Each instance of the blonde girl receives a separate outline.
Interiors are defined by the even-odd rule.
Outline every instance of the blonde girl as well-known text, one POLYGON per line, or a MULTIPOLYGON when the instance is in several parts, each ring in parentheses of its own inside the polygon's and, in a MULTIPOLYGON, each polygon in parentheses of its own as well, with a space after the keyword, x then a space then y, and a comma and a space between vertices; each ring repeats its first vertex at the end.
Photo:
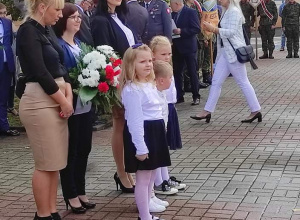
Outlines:
POLYGON ((131 47, 125 52, 122 65, 121 86, 121 96, 125 111, 124 145, 125 159, 125 171, 129 173, 136 173, 135 198, 139 213, 138 220, 145 220, 160 219, 150 215, 149 208, 149 204, 150 200, 157 168, 171 165, 165 131, 165 126, 162 113, 162 106, 161 99, 158 94, 154 81, 154 77, 151 51, 149 47, 143 44, 139 44, 131 47))

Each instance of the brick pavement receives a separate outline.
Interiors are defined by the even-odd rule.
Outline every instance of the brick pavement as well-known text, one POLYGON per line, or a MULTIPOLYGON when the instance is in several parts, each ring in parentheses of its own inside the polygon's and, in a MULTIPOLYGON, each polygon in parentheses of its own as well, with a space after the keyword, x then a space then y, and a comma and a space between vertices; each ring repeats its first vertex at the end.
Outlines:
MULTIPOLYGON (((223 219, 270 220, 300 219, 300 205, 299 200, 300 180, 299 165, 300 151, 298 147, 300 139, 300 116, 299 112, 300 96, 299 92, 300 66, 299 59, 285 59, 286 52, 276 52, 274 60, 258 61, 259 70, 249 72, 249 77, 256 91, 262 107, 263 123, 241 124, 240 120, 248 116, 249 111, 242 94, 232 78, 228 79, 224 85, 221 97, 210 124, 189 119, 189 115, 195 114, 204 105, 209 90, 201 90, 202 97, 200 106, 192 107, 188 104, 192 97, 187 98, 187 102, 177 106, 180 119, 184 147, 180 150, 171 152, 172 162, 171 173, 184 181, 189 186, 177 195, 166 197, 171 205, 160 216, 166 219, 183 220, 219 220, 223 219)), ((98 219, 117 220, 137 219, 137 211, 134 201, 133 195, 124 195, 117 191, 112 177, 115 171, 110 144, 111 129, 94 132, 93 148, 89 162, 87 176, 87 193, 97 205, 96 209, 89 211, 84 215, 74 215, 66 210, 59 191, 59 210, 65 220, 80 219, 98 219)), ((31 175, 33 167, 32 159, 26 136, 22 134, 19 138, 0 138, 0 220, 32 220, 35 207, 31 190, 31 175)))

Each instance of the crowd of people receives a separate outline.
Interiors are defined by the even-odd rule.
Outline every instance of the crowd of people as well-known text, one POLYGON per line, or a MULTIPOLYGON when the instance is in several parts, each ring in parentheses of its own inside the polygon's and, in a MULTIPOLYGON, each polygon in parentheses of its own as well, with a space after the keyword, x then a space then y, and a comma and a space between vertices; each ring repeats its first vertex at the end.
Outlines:
MULTIPOLYGON (((261 107, 247 75, 246 64, 238 62, 235 49, 246 45, 245 38, 250 38, 255 19, 254 10, 247 0, 220 0, 219 23, 217 27, 206 21, 201 21, 201 3, 196 0, 170 0, 170 7, 164 0, 145 0, 141 2, 134 0, 75 0, 75 3, 67 3, 63 0, 26 0, 27 14, 16 35, 16 53, 23 73, 26 79, 26 88, 21 98, 18 113, 10 102, 14 98, 15 76, 15 57, 12 47, 14 35, 11 21, 5 18, 6 10, 4 5, 0 3, 0 41, 4 49, 0 56, 0 134, 14 136, 20 133, 9 128, 7 118, 8 111, 19 116, 26 130, 33 153, 35 168, 32 179, 32 187, 37 209, 34 219, 57 220, 61 219, 56 207, 57 188, 60 177, 66 208, 70 207, 73 213, 82 214, 96 206, 86 195, 85 184, 85 175, 92 146, 92 133, 94 106, 89 102, 85 105, 81 105, 80 97, 73 93, 69 73, 77 64, 82 42, 93 47, 109 44, 123 59, 120 81, 121 106, 112 106, 113 132, 111 142, 113 155, 116 165, 116 171, 113 176, 117 186, 124 193, 134 193, 140 220, 160 219, 149 214, 164 211, 169 203, 158 198, 155 194, 170 195, 175 194, 187 186, 170 174, 168 168, 171 164, 169 150, 177 150, 182 148, 179 123, 175 105, 185 101, 185 80, 188 79, 192 96, 192 105, 199 105, 200 101, 199 89, 210 86, 210 92, 204 108, 200 113, 190 117, 196 120, 205 120, 209 124, 221 93, 222 85, 228 76, 232 75, 244 94, 251 113, 242 123, 250 123, 255 120, 262 121, 261 107), (216 42, 215 70, 212 78, 212 59, 208 42, 216 42), (207 40, 200 28, 213 34, 213 38, 207 40), (131 176, 135 172, 136 180, 131 176)), ((261 35, 263 54, 260 59, 273 58, 275 25, 277 21, 277 8, 272 0, 264 0, 264 4, 258 6, 260 21, 259 31, 261 35)), ((287 39, 288 57, 298 57, 299 43, 299 27, 300 5, 293 0, 289 0, 282 8, 282 27, 287 39)))

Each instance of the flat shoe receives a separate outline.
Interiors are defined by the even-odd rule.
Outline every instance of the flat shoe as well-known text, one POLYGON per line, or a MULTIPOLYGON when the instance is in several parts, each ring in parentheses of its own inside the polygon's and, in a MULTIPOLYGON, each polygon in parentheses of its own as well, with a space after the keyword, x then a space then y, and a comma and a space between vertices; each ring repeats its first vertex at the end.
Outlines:
POLYGON ((18 136, 21 134, 16 130, 12 130, 10 129, 6 131, 0 131, 0 136, 18 136))

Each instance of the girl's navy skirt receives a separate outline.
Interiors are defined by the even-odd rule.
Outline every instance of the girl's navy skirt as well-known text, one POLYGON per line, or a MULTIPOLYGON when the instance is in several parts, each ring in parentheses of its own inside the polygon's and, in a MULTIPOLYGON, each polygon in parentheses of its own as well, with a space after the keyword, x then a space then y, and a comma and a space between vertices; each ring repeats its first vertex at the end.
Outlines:
POLYGON ((153 170, 162 167, 170 166, 171 164, 167 141, 164 121, 162 120, 144 121, 144 139, 149 151, 149 159, 145 159, 144 161, 140 161, 135 157, 136 153, 136 149, 134 144, 132 142, 132 138, 127 125, 127 120, 125 123, 123 137, 124 135, 124 149, 125 167, 125 171, 129 173, 134 173, 138 170, 153 170))
POLYGON ((169 146, 171 150, 175 150, 183 148, 182 147, 182 143, 181 139, 180 130, 177 112, 174 104, 173 103, 169 103, 168 106, 169 113, 168 117, 167 132, 167 136, 168 146, 169 146))

